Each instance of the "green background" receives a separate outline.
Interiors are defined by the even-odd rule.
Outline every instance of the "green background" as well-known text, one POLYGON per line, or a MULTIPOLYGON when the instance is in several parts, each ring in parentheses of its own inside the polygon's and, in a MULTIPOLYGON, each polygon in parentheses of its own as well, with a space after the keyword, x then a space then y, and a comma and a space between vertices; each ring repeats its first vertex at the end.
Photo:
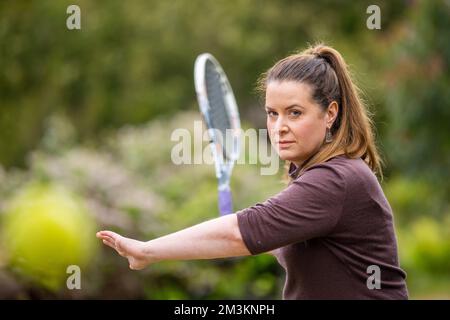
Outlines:
MULTIPOLYGON (((450 298, 450 136, 449 131, 450 109, 450 3, 446 1, 269 1, 260 0, 120 1, 0 1, 0 228, 7 228, 9 216, 27 204, 40 203, 39 192, 29 192, 32 184, 44 189, 53 185, 65 187, 67 198, 55 191, 55 201, 49 201, 49 211, 64 207, 73 197, 89 215, 85 224, 94 223, 97 229, 108 228, 142 240, 164 235, 217 215, 216 182, 212 165, 172 165, 170 134, 177 128, 193 129, 193 121, 200 120, 193 82, 193 64, 198 53, 210 52, 218 58, 227 73, 236 95, 244 128, 264 128, 265 123, 261 100, 254 91, 258 76, 279 59, 320 40, 338 49, 348 62, 374 116, 378 144, 386 162, 383 188, 393 209, 398 236, 401 266, 407 271, 411 299, 450 298), (75 3, 81 8, 81 30, 66 29, 67 7, 75 3), (366 7, 375 3, 381 8, 381 30, 368 30, 366 7)), ((127 262, 106 248, 96 247, 86 253, 82 270, 82 290, 68 290, 63 283, 50 285, 12 259, 10 244, 14 237, 3 230, 0 251, 0 298, 137 298, 160 299, 280 298, 284 275, 273 257, 263 255, 251 258, 185 262, 164 262, 139 272, 129 272, 127 262)), ((282 189, 281 176, 261 176, 258 165, 236 165, 232 183, 237 210, 263 200, 282 189)), ((49 259, 32 235, 21 235, 43 259, 49 259)), ((89 239, 89 228, 81 228, 79 239, 89 239)), ((33 215, 33 209, 20 209, 33 215)))

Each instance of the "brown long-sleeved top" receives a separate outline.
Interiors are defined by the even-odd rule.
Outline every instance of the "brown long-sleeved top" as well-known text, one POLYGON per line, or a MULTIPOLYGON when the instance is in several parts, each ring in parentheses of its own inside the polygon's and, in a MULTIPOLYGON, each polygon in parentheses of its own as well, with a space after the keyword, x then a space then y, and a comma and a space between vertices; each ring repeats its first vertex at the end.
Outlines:
MULTIPOLYGON (((286 189, 264 202, 237 212, 238 222, 243 239, 250 252, 254 254, 275 250, 277 259, 286 271, 286 279, 283 294, 283 299, 407 299, 406 274, 399 266, 397 245, 391 208, 376 177, 367 165, 362 159, 350 159, 342 154, 320 164, 310 167, 300 176, 294 179, 286 189), (377 273, 381 282, 377 286, 377 273)), ((290 174, 295 178, 298 169, 291 167, 290 174)))

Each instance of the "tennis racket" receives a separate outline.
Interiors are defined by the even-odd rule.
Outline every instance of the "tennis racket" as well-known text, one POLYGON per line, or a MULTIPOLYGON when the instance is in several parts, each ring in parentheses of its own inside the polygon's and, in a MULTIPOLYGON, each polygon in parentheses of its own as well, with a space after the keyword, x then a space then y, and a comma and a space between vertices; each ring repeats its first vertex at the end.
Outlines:
POLYGON ((240 120, 237 106, 233 92, 226 75, 217 60, 210 53, 203 53, 197 57, 195 62, 194 75, 195 87, 200 110, 207 128, 210 141, 210 145, 215 165, 216 176, 218 180, 218 201, 220 214, 225 215, 233 212, 232 197, 230 186, 230 182, 232 171, 235 161, 239 158, 240 146, 240 120))

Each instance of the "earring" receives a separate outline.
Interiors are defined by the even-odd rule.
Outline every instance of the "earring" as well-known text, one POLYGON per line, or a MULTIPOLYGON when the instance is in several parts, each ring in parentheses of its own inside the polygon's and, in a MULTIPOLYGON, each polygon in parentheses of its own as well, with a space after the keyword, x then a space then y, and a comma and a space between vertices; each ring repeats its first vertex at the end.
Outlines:
POLYGON ((327 143, 329 143, 333 141, 333 140, 330 128, 327 128, 326 132, 325 141, 327 143))

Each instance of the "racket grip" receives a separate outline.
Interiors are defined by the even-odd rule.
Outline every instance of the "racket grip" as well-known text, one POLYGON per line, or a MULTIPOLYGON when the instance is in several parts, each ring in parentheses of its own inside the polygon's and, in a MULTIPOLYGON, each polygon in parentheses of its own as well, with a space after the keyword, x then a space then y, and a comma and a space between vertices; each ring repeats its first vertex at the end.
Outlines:
POLYGON ((232 205, 232 199, 231 190, 228 188, 220 190, 219 191, 218 195, 220 215, 223 216, 229 214, 233 212, 232 205))

